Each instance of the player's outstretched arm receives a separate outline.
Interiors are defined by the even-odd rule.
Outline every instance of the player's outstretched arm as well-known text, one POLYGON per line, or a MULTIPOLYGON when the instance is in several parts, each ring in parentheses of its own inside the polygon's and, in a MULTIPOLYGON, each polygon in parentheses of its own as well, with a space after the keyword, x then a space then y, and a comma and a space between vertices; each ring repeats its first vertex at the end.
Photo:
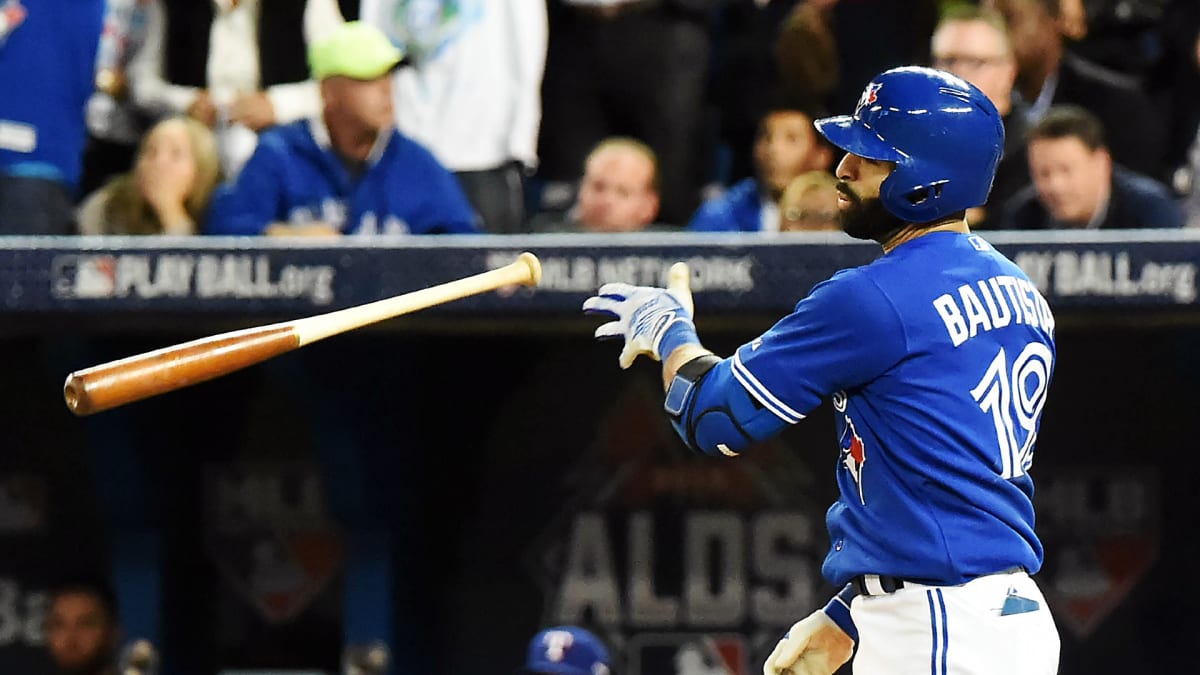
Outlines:
POLYGON ((628 368, 640 354, 663 362, 664 406, 676 431, 688 446, 703 453, 718 456, 735 456, 752 443, 772 436, 782 429, 785 423, 769 411, 754 403, 745 389, 734 381, 727 360, 722 360, 700 344, 692 318, 692 301, 686 286, 674 284, 668 289, 612 283, 601 287, 596 295, 584 302, 585 313, 607 316, 611 320, 595 329, 597 339, 623 339, 624 345, 618 361, 622 368, 628 368))
POLYGON ((849 604, 854 594, 852 587, 847 586, 822 609, 815 612, 793 625, 780 641, 764 663, 763 675, 832 675, 852 657, 857 637, 857 632, 850 617, 849 604))

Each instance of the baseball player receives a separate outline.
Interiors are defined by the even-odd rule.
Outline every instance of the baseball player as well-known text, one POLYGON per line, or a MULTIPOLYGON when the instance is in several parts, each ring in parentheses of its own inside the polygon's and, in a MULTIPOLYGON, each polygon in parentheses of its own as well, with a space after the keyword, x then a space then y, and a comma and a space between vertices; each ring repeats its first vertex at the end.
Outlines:
POLYGON ((763 665, 766 675, 832 673, 853 655, 855 674, 930 673, 937 675, 1051 675, 1057 671, 1060 638, 1033 575, 1041 567, 1044 552, 1033 527, 1031 463, 1054 363, 1054 320, 1045 300, 1018 267, 969 230, 964 210, 985 203, 1003 145, 1004 131, 998 111, 978 89, 953 75, 926 68, 907 67, 885 71, 867 85, 852 115, 817 120, 817 130, 846 153, 837 168, 841 225, 851 236, 880 242, 884 254, 869 265, 840 272, 816 287, 773 327, 723 360, 701 346, 686 294, 666 289, 606 283, 583 309, 612 318, 595 331, 598 338, 623 338, 622 368, 644 353, 663 362, 666 412, 685 443, 707 454, 730 457, 798 422, 829 397, 835 410, 840 454, 835 465, 840 497, 826 513, 831 545, 823 566, 824 578, 842 590, 821 610, 794 624, 763 665))

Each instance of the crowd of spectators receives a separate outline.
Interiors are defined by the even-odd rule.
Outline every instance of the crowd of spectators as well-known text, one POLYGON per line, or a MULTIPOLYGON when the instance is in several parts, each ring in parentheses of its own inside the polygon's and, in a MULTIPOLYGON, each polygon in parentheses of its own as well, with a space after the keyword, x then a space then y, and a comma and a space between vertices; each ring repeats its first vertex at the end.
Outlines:
POLYGON ((998 229, 1179 227, 1200 224, 1200 135, 1200 11, 1192 0, 961 0, 957 2, 866 0, 448 0, 421 3, 396 0, 48 0, 36 3, 6 0, 0 22, 0 234, 143 234, 338 235, 672 230, 770 232, 836 228, 836 155, 813 130, 814 118, 852 108, 867 77, 888 67, 918 62, 952 72, 981 88, 1003 114, 1007 135, 1004 156, 988 202, 967 214, 972 227, 998 229))

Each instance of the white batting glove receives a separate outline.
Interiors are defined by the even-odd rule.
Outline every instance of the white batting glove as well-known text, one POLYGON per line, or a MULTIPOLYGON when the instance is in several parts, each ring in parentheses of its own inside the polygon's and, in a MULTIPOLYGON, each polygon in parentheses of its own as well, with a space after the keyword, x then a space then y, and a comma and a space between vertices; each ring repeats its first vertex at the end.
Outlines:
POLYGON ((832 675, 852 657, 855 641, 821 609, 794 624, 763 664, 763 675, 832 675))
POLYGON ((611 283, 601 286, 597 295, 590 298, 582 305, 585 312, 605 315, 615 319, 598 327, 595 332, 596 339, 624 338, 624 347, 619 357, 620 368, 627 369, 639 355, 643 354, 660 361, 676 348, 685 344, 699 342, 689 309, 690 298, 682 298, 674 291, 661 288, 637 286, 621 283, 611 283))

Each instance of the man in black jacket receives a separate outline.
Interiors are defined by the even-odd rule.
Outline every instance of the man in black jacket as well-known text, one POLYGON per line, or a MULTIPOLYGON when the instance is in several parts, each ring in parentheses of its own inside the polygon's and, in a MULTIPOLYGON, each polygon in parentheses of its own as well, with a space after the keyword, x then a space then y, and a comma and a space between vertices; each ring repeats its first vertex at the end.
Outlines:
POLYGON ((1096 116, 1077 106, 1054 106, 1029 130, 1027 137, 1029 166, 1033 184, 1013 197, 1006 206, 1004 224, 1006 229, 1047 229, 1070 228, 1104 229, 1119 228, 1174 228, 1183 226, 1183 216, 1180 206, 1165 186, 1150 178, 1114 164, 1105 141, 1103 128, 1096 116))

